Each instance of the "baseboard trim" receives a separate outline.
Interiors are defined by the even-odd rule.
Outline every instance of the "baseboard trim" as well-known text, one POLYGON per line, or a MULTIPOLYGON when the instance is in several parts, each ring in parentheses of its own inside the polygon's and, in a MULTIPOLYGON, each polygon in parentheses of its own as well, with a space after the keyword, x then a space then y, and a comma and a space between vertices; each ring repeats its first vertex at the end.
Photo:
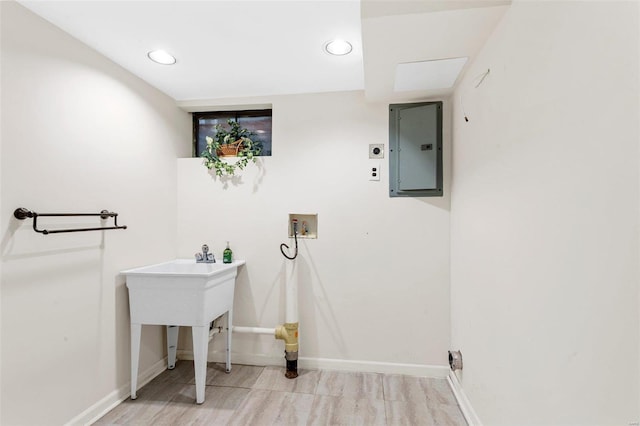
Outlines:
MULTIPOLYGON (((299 368, 362 372, 372 372, 390 374, 399 374, 439 378, 447 378, 449 370, 448 366, 413 364, 395 363, 355 360, 300 357, 298 361, 299 368)), ((241 354, 232 353, 232 362, 239 364, 265 366, 285 366, 284 356, 276 356, 260 354, 241 354)), ((208 362, 225 362, 225 353, 221 351, 209 351, 208 362)), ((181 350, 178 353, 178 358, 186 360, 193 360, 193 351, 181 350)))
POLYGON ((439 378, 446 378, 449 368, 446 366, 415 364, 397 363, 366 361, 358 360, 354 361, 350 360, 317 358, 300 358, 299 363, 305 368, 363 372, 371 372, 389 374, 397 374, 439 378))
POLYGON ((457 376, 453 370, 449 369, 449 374, 447 377, 449 384, 468 425, 469 426, 482 426, 482 424, 471 404, 457 376))
MULTIPOLYGON (((99 419, 126 399, 130 397, 131 393, 130 387, 132 383, 128 382, 127 384, 115 390, 88 408, 83 412, 69 421, 65 426, 90 425, 99 419)), ((167 358, 165 357, 140 374, 138 378, 138 389, 144 386, 160 374, 167 369, 167 358)))

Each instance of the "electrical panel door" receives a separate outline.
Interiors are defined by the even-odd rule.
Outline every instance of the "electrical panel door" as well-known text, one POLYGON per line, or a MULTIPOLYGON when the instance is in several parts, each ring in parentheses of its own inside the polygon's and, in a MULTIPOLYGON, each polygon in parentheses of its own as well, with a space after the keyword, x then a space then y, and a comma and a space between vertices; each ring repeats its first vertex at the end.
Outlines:
POLYGON ((442 196, 442 102, 425 102, 409 104, 396 104, 390 105, 390 192, 390 196, 442 196))

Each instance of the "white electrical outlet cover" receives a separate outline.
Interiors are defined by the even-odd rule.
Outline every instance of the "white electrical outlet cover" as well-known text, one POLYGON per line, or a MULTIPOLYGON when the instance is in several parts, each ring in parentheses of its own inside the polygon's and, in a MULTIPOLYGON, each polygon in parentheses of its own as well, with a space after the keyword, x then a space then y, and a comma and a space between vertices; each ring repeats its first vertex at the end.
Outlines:
POLYGON ((372 181, 380 181, 380 162, 378 161, 371 161, 369 165, 369 180, 372 181))

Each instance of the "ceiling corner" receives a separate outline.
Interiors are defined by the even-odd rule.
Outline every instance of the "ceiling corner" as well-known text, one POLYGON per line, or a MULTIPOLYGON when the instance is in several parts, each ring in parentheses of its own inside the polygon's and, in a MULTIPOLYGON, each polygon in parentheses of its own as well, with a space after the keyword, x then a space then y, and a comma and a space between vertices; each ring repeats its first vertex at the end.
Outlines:
POLYGON ((456 86, 447 89, 441 88, 395 91, 396 71, 399 64, 405 64, 467 57, 468 59, 460 74, 468 67, 498 24, 511 3, 510 1, 443 1, 415 2, 362 0, 361 10, 365 96, 371 100, 412 100, 449 95, 456 86))

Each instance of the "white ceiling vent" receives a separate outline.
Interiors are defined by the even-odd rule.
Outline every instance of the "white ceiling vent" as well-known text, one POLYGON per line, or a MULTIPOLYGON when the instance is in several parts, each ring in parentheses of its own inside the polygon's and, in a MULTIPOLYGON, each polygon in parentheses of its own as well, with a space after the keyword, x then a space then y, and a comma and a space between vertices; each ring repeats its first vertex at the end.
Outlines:
POLYGON ((408 91, 431 90, 452 88, 459 74, 467 61, 467 57, 425 61, 418 62, 402 63, 396 66, 394 92, 408 91))

